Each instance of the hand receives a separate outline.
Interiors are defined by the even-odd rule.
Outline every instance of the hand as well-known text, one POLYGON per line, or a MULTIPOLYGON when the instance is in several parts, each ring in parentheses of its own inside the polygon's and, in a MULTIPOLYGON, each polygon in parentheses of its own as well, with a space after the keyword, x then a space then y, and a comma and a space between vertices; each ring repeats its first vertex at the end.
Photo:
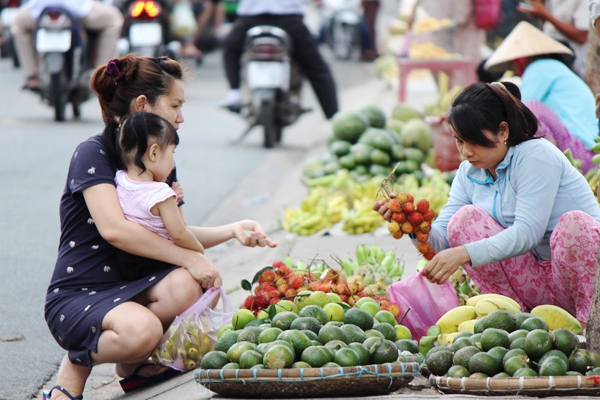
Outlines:
POLYGON ((183 189, 181 185, 178 181, 174 182, 173 182, 171 186, 172 190, 176 193, 177 197, 177 202, 179 203, 183 201, 184 197, 184 193, 183 189))
MULTIPOLYGON (((387 221, 391 221, 392 213, 389 209, 388 206, 388 201, 382 200, 378 201, 376 201, 373 205, 373 210, 381 214, 383 218, 387 221)), ((396 198, 396 193, 390 193, 389 195, 391 199, 396 198)))
POLYGON ((258 222, 250 220, 243 220, 236 224, 233 229, 235 238, 242 244, 249 247, 257 247, 255 246, 263 247, 268 246, 272 248, 276 247, 277 243, 268 237, 258 222))
POLYGON ((470 262, 470 257, 464 246, 461 246, 453 248, 445 249, 434 256, 422 271, 423 276, 433 283, 442 284, 446 282, 454 272, 456 272, 461 265, 470 262))
POLYGON ((525 8, 523 7, 517 6, 518 11, 532 16, 544 20, 548 20, 551 15, 545 6, 542 0, 530 0, 530 7, 525 8))
POLYGON ((197 257, 194 258, 189 265, 184 265, 184 266, 192 276, 204 289, 208 289, 212 287, 218 288, 222 286, 222 279, 218 270, 202 253, 196 253, 197 257))

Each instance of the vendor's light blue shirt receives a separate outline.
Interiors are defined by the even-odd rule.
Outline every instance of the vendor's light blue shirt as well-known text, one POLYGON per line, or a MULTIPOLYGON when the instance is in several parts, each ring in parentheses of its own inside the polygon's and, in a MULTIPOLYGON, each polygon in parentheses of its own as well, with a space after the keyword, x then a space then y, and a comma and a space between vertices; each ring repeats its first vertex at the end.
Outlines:
POLYGON ((595 97, 588 85, 575 73, 561 62, 553 59, 540 59, 531 63, 525 70, 522 79, 521 93, 523 102, 530 100, 538 100, 545 104, 556 114, 572 135, 582 140, 587 147, 591 148, 594 144, 594 140, 598 135, 598 120, 595 115, 595 97))
POLYGON ((485 265, 493 262, 505 260, 532 251, 538 260, 550 260, 550 251, 549 240, 559 218, 568 211, 579 210, 586 212, 600 223, 600 208, 584 176, 572 166, 565 156, 555 145, 544 139, 533 139, 509 148, 507 155, 496 169, 496 182, 487 170, 475 168, 467 161, 462 162, 452 183, 449 199, 432 226, 429 242, 437 252, 449 247, 447 231, 448 223, 453 215, 463 206, 472 204, 481 207, 495 219, 505 230, 495 236, 465 245, 473 266, 485 265))

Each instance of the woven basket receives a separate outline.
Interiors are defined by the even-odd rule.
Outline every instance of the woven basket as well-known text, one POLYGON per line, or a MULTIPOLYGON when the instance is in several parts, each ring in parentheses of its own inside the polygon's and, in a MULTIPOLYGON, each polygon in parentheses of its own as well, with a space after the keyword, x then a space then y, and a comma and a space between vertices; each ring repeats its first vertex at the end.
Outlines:
POLYGON ((450 378, 431 375, 428 380, 433 387, 447 394, 464 394, 497 396, 504 395, 508 396, 523 395, 540 397, 553 396, 572 396, 577 395, 600 396, 600 376, 556 376, 501 378, 450 378))
POLYGON ((412 379, 420 374, 420 363, 414 362, 397 364, 386 364, 339 368, 312 368, 260 370, 244 369, 231 370, 199 369, 194 372, 194 379, 206 388, 223 396, 238 398, 296 398, 349 396, 353 397, 370 395, 387 394, 407 386, 412 379))

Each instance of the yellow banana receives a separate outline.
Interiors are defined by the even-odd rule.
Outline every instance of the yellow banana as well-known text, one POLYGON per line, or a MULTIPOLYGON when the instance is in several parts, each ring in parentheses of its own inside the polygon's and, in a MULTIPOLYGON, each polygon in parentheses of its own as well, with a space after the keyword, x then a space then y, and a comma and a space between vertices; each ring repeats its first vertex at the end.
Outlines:
POLYGON ((474 327, 475 323, 479 320, 475 319, 470 319, 472 320, 465 321, 458 325, 458 332, 467 331, 474 331, 474 327))
POLYGON ((515 314, 521 310, 512 304, 503 299, 495 299, 486 299, 478 301, 474 307, 476 312, 477 317, 482 317, 487 315, 497 310, 505 310, 513 314, 515 314))
POLYGON ((572 331, 577 334, 582 333, 582 325, 578 320, 565 310, 557 306, 551 305, 541 305, 531 309, 531 314, 532 314, 543 319, 547 322, 549 330, 553 330, 559 328, 564 328, 572 331))
POLYGON ((475 307, 467 306, 459 306, 450 310, 443 315, 436 323, 440 328, 442 333, 452 333, 458 331, 458 327, 462 322, 470 320, 476 318, 476 312, 475 307))
POLYGON ((474 307, 479 301, 489 299, 500 299, 510 303, 511 304, 515 307, 517 307, 520 311, 520 306, 516 301, 511 298, 510 297, 498 294, 481 294, 483 295, 479 295, 468 298, 470 299, 467 301, 467 305, 472 306, 474 307))
POLYGON ((452 344, 455 337, 459 332, 454 332, 450 333, 443 333, 439 335, 438 336, 438 342, 443 345, 450 345, 452 344))

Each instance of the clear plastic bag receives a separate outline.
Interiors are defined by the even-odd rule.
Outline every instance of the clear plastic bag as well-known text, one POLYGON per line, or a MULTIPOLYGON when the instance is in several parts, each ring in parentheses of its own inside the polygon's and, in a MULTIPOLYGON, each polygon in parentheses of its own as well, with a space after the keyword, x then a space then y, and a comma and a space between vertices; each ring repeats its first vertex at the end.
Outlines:
POLYGON ((217 338, 217 332, 224 325, 230 323, 236 310, 222 288, 218 289, 211 288, 193 305, 174 320, 170 327, 163 336, 159 344, 152 353, 152 359, 156 364, 165 366, 182 371, 194 370, 199 364, 204 354, 214 349, 217 338), (213 301, 218 303, 212 308, 213 301))
POLYGON ((182 0, 174 3, 171 13, 171 17, 170 30, 173 35, 179 38, 186 38, 192 35, 197 30, 197 23, 190 3, 186 0, 182 0))
POLYGON ((413 339, 418 340, 427 333, 428 328, 433 325, 449 310, 459 306, 458 297, 452 283, 448 280, 442 285, 432 283, 420 272, 407 278, 396 282, 389 286, 388 292, 390 300, 400 305, 401 310, 405 312, 410 309, 401 323, 410 329, 413 335, 413 339))

